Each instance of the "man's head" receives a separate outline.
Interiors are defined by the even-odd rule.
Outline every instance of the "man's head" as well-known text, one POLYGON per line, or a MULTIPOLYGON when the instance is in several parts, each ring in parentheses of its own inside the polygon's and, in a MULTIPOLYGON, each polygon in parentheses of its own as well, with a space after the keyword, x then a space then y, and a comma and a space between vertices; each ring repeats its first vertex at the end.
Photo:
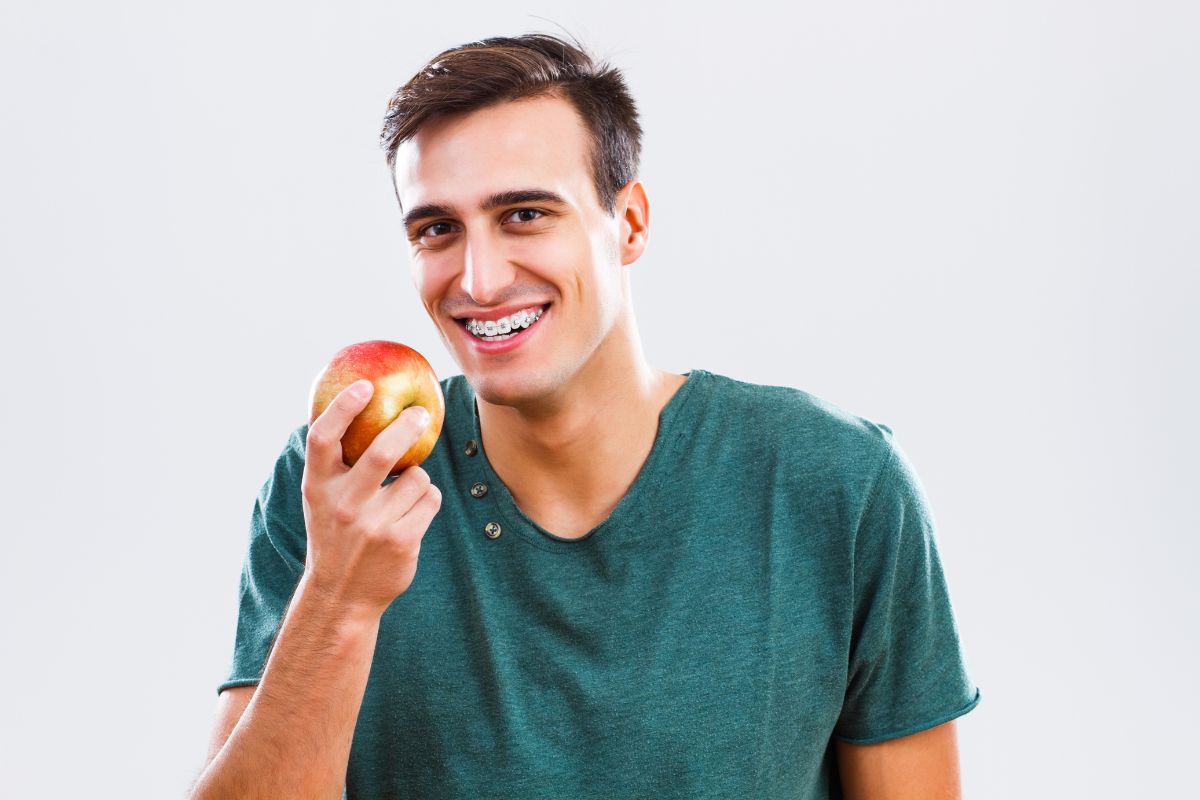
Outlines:
POLYGON ((643 363, 632 314, 627 267, 643 253, 648 232, 648 203, 636 173, 639 146, 636 113, 618 72, 595 67, 585 54, 549 36, 484 41, 442 54, 395 95, 383 135, 411 250, 414 284, 429 315, 479 397, 491 404, 550 409, 612 381, 641 375, 643 363))
POLYGON ((596 63, 585 51, 555 37, 539 33, 521 36, 491 38, 456 47, 439 54, 390 98, 380 140, 393 176, 397 148, 429 121, 441 116, 477 110, 496 103, 553 94, 569 102, 583 120, 590 136, 593 180, 602 206, 614 214, 616 193, 638 173, 642 136, 635 104, 618 69, 596 63))

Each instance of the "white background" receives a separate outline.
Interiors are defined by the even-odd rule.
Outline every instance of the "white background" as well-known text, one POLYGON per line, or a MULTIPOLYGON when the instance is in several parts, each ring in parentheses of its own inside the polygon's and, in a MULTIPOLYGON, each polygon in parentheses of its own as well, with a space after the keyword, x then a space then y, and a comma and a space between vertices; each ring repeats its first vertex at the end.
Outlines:
POLYGON ((984 702, 960 722, 965 787, 973 798, 1169 796, 1192 786, 1198 649, 1197 270, 1200 265, 1200 12, 1187 2, 802 3, 785 12, 746 1, 703 12, 686 3, 84 3, 62 3, 7 2, 0 13, 0 252, 1 642, 0 782, 7 797, 181 797, 198 771, 233 640, 237 584, 252 501, 291 429, 305 420, 309 381, 338 347, 369 338, 399 339, 428 354, 441 378, 458 372, 414 295, 398 216, 377 138, 387 96, 437 51, 475 38, 565 27, 625 71, 644 115, 644 176, 653 207, 651 247, 634 268, 635 301, 650 362, 679 373, 697 367, 757 382, 797 386, 894 429, 930 493, 969 664, 984 702))

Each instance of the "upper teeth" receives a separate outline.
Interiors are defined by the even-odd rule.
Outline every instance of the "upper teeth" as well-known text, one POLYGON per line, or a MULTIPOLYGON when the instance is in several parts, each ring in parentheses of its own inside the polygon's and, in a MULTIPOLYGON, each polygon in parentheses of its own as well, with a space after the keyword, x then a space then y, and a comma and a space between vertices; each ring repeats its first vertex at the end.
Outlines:
POLYGON ((539 306, 528 309, 523 309, 509 316, 495 320, 482 321, 473 319, 468 319, 466 326, 469 331, 476 335, 491 336, 507 334, 513 330, 527 328, 541 316, 542 310, 539 306))

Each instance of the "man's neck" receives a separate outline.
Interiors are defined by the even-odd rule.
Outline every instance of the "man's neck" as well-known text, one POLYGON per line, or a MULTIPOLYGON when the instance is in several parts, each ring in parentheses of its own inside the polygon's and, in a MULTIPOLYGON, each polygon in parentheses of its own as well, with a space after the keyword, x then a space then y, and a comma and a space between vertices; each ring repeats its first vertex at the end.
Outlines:
POLYGON ((686 378, 653 368, 645 362, 635 336, 619 340, 623 346, 612 348, 564 390, 568 395, 534 411, 491 404, 477 398, 484 445, 490 462, 523 511, 552 532, 565 537, 580 536, 607 516, 625 494, 654 446, 660 412, 686 378))

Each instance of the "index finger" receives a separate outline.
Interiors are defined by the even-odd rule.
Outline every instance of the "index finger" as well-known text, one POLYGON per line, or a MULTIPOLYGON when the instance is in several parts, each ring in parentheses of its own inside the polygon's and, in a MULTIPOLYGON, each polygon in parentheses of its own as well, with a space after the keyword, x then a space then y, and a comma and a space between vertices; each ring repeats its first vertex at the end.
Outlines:
POLYGON ((306 465, 315 475, 333 475, 345 470, 341 440, 353 420, 368 404, 374 389, 372 382, 364 379, 356 381, 339 392, 320 415, 309 425, 306 447, 306 465))

